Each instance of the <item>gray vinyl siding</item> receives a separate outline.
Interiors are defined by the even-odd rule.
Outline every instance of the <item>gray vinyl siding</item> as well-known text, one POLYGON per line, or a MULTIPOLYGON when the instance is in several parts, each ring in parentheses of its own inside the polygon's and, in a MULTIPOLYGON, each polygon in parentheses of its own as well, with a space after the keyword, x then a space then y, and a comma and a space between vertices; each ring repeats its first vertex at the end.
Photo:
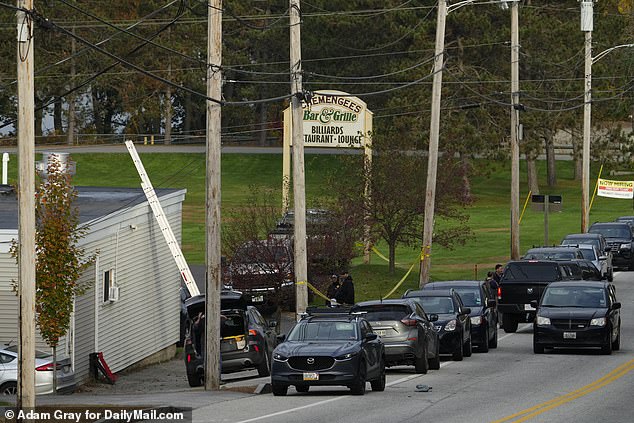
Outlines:
POLYGON ((18 269, 14 258, 8 253, 0 253, 0 345, 1 348, 8 342, 12 340, 15 344, 17 340, 18 324, 18 303, 16 294, 12 289, 12 280, 17 280, 18 274, 18 269))
POLYGON ((94 331, 95 327, 94 312, 94 294, 95 266, 91 265, 84 273, 80 279, 80 283, 86 283, 90 286, 85 293, 76 299, 75 308, 75 341, 74 368, 77 383, 85 381, 90 377, 89 366, 89 355, 94 352, 94 331))

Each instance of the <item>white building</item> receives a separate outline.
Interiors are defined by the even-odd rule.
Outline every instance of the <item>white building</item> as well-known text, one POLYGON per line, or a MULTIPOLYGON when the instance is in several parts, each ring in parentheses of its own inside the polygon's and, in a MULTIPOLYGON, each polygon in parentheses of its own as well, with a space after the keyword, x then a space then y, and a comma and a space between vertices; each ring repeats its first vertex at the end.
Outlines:
MULTIPOLYGON (((68 335, 59 344, 58 353, 71 356, 78 383, 89 378, 89 353, 102 352, 111 370, 116 372, 171 347, 179 340, 180 284, 179 272, 142 189, 93 187, 77 187, 78 197, 75 204, 80 209, 80 222, 89 226, 89 231, 80 243, 88 255, 97 253, 97 260, 83 274, 81 281, 90 283, 90 288, 75 301, 75 310, 68 335)), ((0 193, 0 347, 9 342, 16 343, 18 330, 18 299, 13 289, 13 281, 17 280, 18 271, 15 259, 9 253, 10 241, 18 236, 18 206, 16 193, 0 193)), ((182 206, 186 191, 173 189, 157 189, 157 195, 176 238, 180 241, 182 206)), ((48 350, 37 329, 38 336, 37 349, 48 350)))

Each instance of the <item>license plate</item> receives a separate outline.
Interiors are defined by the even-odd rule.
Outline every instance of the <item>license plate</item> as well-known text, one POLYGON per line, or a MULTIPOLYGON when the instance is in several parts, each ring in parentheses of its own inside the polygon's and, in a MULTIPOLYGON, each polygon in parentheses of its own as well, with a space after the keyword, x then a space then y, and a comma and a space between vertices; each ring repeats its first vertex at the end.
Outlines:
POLYGON ((576 339, 576 332, 564 332, 563 334, 563 338, 566 339, 576 339))
POLYGON ((264 301, 263 295, 258 295, 256 296, 252 296, 252 302, 263 302, 263 299, 264 301))
POLYGON ((374 330, 374 334, 375 333, 380 336, 384 336, 388 333, 387 332, 386 330, 374 330))
POLYGON ((315 381, 319 380, 319 374, 315 372, 310 372, 306 373, 303 373, 303 380, 306 381, 315 381))
POLYGON ((525 304, 525 310, 528 311, 534 311, 537 309, 535 308, 530 304, 525 304))

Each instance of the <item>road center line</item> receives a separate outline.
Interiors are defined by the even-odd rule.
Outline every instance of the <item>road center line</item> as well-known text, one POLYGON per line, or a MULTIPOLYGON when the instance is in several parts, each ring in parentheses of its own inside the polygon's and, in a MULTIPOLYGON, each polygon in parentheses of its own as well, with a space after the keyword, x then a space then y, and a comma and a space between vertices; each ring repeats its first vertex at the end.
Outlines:
POLYGON ((497 420, 491 423, 501 423, 511 421, 515 423, 523 422, 547 411, 565 404, 595 391, 615 381, 624 376, 634 369, 634 358, 616 368, 602 377, 591 383, 581 388, 550 400, 501 419, 497 420))

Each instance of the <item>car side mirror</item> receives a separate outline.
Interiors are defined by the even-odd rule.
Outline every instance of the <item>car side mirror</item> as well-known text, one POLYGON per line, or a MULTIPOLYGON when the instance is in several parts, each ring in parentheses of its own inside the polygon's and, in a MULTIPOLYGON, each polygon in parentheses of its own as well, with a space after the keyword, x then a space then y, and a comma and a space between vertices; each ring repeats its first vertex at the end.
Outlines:
POLYGON ((462 314, 467 314, 467 315, 471 313, 471 308, 469 307, 463 307, 462 312, 462 314))
POLYGON ((286 340, 286 336, 285 334, 281 334, 276 337, 278 342, 281 343, 285 341, 286 340))
POLYGON ((365 336, 364 340, 370 342, 368 341, 373 341, 377 339, 378 337, 379 336, 375 333, 367 333, 365 336))
POLYGON ((429 314, 428 317, 430 322, 433 322, 438 321, 439 318, 438 314, 429 314))
POLYGON ((536 309, 538 305, 538 301, 536 300, 531 300, 530 303, 531 306, 536 309))
POLYGON ((621 304, 620 302, 617 302, 613 303, 611 308, 612 310, 616 310, 621 308, 621 304))
POLYGON ((609 257, 605 256, 602 255, 601 257, 600 255, 598 259, 601 261, 603 261, 607 260, 607 258, 609 257))

